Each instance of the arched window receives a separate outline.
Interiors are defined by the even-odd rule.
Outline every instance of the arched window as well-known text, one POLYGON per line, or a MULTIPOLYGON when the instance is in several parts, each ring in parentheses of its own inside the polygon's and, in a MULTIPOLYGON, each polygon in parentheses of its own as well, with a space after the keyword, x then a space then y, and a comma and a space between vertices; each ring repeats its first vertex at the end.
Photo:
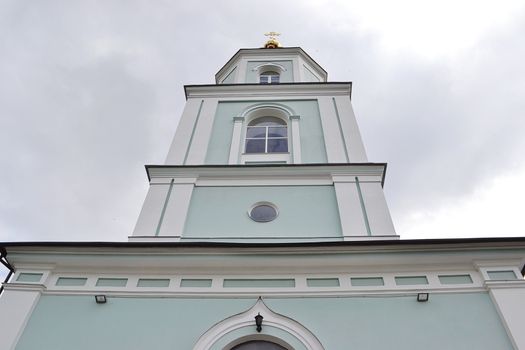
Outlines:
POLYGON ((259 80, 260 84, 276 84, 280 82, 280 74, 274 71, 265 71, 260 74, 260 78, 259 80))
POLYGON ((246 129, 246 134, 245 153, 281 153, 288 152, 288 136, 287 125, 285 121, 279 118, 273 117, 262 117, 256 119, 249 123, 246 129))
POLYGON ((285 350, 287 349, 275 343, 267 341, 261 341, 257 340, 255 341, 249 341, 238 345, 232 348, 231 350, 285 350))

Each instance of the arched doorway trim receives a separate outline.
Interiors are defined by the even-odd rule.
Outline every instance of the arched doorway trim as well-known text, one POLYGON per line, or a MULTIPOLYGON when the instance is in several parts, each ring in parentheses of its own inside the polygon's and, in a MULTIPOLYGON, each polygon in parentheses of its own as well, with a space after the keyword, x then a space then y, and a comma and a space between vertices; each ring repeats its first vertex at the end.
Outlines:
POLYGON ((305 327, 298 322, 292 319, 274 312, 265 305, 260 297, 252 308, 242 313, 229 317, 214 325, 199 338, 193 349, 194 350, 209 350, 224 336, 241 328, 248 327, 253 328, 253 339, 257 339, 259 334, 256 330, 254 318, 259 312, 264 317, 263 322, 263 333, 265 327, 276 328, 294 337, 308 350, 324 350, 323 346, 317 338, 305 327))

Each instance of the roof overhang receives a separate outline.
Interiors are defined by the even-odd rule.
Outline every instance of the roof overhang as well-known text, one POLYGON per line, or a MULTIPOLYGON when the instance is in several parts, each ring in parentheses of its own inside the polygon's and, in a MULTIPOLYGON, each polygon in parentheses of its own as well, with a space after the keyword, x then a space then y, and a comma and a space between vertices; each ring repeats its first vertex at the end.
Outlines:
POLYGON ((60 270, 67 269, 102 269, 110 267, 114 270, 131 271, 138 269, 145 271, 190 271, 195 270, 241 272, 250 270, 279 272, 285 265, 288 271, 346 271, 350 265, 354 269, 386 269, 405 266, 433 269, 446 266, 465 267, 488 261, 510 262, 515 266, 523 267, 525 260, 525 237, 505 237, 501 238, 420 239, 413 240, 353 241, 293 243, 225 243, 203 242, 5 242, 0 245, 7 253, 7 258, 14 267, 47 266, 60 270))
POLYGON ((191 98, 215 98, 220 97, 222 100, 230 98, 268 97, 268 98, 291 97, 305 97, 334 96, 347 96, 351 99, 352 86, 352 82, 328 82, 324 83, 312 82, 305 82, 301 83, 260 84, 217 84, 195 85, 184 85, 186 99, 191 98))
POLYGON ((259 179, 259 182, 266 178, 292 178, 296 181, 303 179, 310 179, 314 178, 319 179, 325 178, 331 181, 335 177, 346 177, 364 176, 377 178, 383 187, 385 178, 387 165, 386 163, 324 163, 322 164, 264 164, 242 165, 199 165, 195 166, 179 165, 146 165, 146 171, 148 176, 148 180, 163 178, 197 178, 210 180, 215 179, 239 179, 254 178, 259 179))

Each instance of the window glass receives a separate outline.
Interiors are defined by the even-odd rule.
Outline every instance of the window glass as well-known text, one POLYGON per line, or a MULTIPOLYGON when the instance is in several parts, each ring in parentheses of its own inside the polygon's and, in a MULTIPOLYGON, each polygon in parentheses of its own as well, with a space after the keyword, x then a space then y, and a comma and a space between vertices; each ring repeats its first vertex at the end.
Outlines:
POLYGON ((277 216, 277 210, 272 206, 268 204, 260 204, 255 206, 250 210, 249 215, 251 219, 257 222, 268 222, 274 220, 277 216))
POLYGON ((266 127, 254 126, 252 127, 248 127, 246 137, 249 138, 265 138, 266 136, 266 127))
POLYGON ((280 79, 280 74, 274 71, 266 71, 260 74, 260 84, 275 84, 279 83, 280 79))
POLYGON ((246 142, 246 153, 266 153, 266 141, 263 139, 247 139, 246 142))
POLYGON ((272 138, 273 137, 282 137, 286 138, 287 136, 287 129, 288 128, 280 126, 282 127, 269 127, 268 130, 268 137, 272 138))
POLYGON ((267 153, 287 152, 287 140, 285 139, 268 139, 267 146, 267 153))
POLYGON ((287 349, 275 343, 266 341, 249 341, 236 346, 231 349, 232 350, 285 350, 287 349))
POLYGON ((280 153, 288 152, 288 132, 286 122, 281 119, 273 117, 261 117, 250 122, 246 130, 246 134, 245 153, 280 153))
POLYGON ((249 123, 249 126, 265 126, 286 125, 285 121, 279 118, 273 117, 261 117, 254 120, 249 123))

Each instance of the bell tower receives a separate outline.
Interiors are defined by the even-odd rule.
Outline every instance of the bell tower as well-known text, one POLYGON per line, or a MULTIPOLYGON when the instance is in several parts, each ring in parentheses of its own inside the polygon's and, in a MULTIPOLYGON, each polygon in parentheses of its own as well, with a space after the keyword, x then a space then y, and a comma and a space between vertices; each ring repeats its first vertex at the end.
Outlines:
POLYGON ((351 103, 352 82, 328 82, 326 71, 299 47, 282 47, 275 37, 279 34, 271 32, 263 48, 241 49, 216 73, 214 85, 185 85, 186 104, 164 165, 146 165, 150 187, 130 241, 198 241, 221 242, 263 242, 267 243, 389 239, 397 239, 383 191, 386 163, 369 163, 366 154, 351 103))

